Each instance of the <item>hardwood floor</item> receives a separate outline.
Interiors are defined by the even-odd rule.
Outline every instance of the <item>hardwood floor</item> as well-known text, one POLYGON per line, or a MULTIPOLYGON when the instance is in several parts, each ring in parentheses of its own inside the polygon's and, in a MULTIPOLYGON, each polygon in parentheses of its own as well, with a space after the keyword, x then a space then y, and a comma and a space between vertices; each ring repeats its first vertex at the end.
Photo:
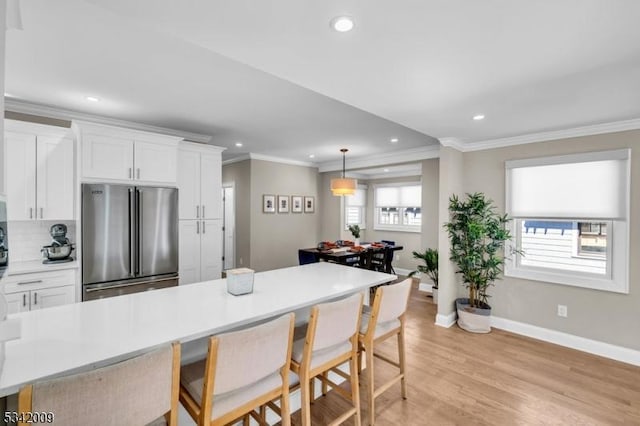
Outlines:
MULTIPOLYGON (((456 326, 446 329, 434 325, 436 308, 431 299, 414 288, 410 300, 406 333, 408 372, 408 400, 401 400, 399 385, 394 386, 376 400, 376 425, 557 425, 640 425, 640 368, 495 329, 488 335, 476 335, 463 331, 456 326)), ((326 397, 318 398, 312 408, 312 420, 314 424, 325 425, 348 406, 339 396, 330 392, 326 397)), ((381 352, 396 357, 395 342, 387 342, 381 346, 381 352)), ((385 376, 393 371, 379 361, 376 365, 376 375, 385 376)), ((362 412, 363 424, 367 424, 369 415, 363 398, 362 412)), ((301 425, 300 412, 293 414, 293 425, 301 425)), ((366 380, 361 378, 361 398, 365 397, 366 380)))

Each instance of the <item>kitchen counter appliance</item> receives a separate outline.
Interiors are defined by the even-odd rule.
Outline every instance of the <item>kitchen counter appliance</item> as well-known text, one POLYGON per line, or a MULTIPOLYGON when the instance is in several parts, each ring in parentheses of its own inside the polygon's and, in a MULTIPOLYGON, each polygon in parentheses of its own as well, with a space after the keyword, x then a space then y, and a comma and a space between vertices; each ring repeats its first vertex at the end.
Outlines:
POLYGON ((111 184, 82 184, 82 269, 83 301, 102 298, 178 285, 178 190, 174 188, 133 186, 111 184))
POLYGON ((67 227, 63 224, 55 224, 50 229, 50 234, 52 238, 51 244, 42 248, 41 251, 44 258, 43 263, 48 264, 70 262, 75 260, 70 256, 75 247, 66 236, 67 232, 67 227))
POLYGON ((6 198, 2 195, 0 195, 0 278, 2 277, 5 271, 8 266, 9 258, 9 247, 8 230, 7 221, 6 198))

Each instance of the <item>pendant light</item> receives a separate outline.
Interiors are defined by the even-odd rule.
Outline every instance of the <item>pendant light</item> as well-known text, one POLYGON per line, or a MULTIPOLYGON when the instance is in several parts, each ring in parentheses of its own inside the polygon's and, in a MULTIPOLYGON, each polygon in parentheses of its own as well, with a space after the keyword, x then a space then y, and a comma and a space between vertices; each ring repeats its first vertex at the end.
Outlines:
POLYGON ((334 196, 350 195, 354 195, 357 188, 357 179, 349 178, 345 178, 345 156, 348 149, 344 148, 340 150, 343 155, 343 159, 342 178, 336 178, 331 180, 331 190, 334 196))

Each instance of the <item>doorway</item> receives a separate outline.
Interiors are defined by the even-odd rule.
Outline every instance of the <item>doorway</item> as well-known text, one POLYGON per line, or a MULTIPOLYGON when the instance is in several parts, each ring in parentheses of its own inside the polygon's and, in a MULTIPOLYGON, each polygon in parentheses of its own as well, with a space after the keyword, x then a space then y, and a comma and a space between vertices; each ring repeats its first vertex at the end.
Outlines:
POLYGON ((223 222, 222 226, 223 238, 223 270, 233 269, 235 266, 235 186, 233 182, 223 184, 222 192, 223 210, 223 222))

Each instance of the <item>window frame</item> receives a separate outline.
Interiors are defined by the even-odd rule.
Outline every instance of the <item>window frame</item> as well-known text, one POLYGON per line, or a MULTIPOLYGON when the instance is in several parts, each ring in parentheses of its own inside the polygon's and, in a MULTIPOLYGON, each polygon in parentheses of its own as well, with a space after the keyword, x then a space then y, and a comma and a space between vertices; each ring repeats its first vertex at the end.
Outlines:
MULTIPOLYGON (((420 225, 389 224, 381 224, 379 221, 379 216, 381 207, 377 207, 377 189, 383 187, 397 187, 397 188, 409 186, 418 186, 422 189, 422 181, 402 181, 404 182, 386 183, 375 184, 373 187, 373 229, 381 231, 420 233, 422 232, 422 219, 420 225)), ((401 221, 405 211, 408 208, 421 208, 421 215, 423 214, 422 201, 420 206, 403 207, 395 206, 384 206, 388 208, 397 208, 399 211, 398 215, 401 221)))
MULTIPOLYGON (((521 160, 509 161, 505 162, 505 188, 506 212, 512 219, 509 225, 513 239, 507 247, 507 253, 508 258, 505 264, 505 276, 605 291, 625 294, 629 294, 629 252, 630 189, 630 150, 626 149, 628 154, 624 168, 626 183, 626 194, 622 194, 626 200, 626 213, 623 219, 619 218, 606 219, 591 217, 543 217, 545 218, 527 216, 513 217, 510 211, 511 185, 509 172, 512 168, 554 164, 568 164, 588 161, 595 157, 607 160, 607 154, 614 159, 623 150, 616 150, 521 160), (582 222, 598 222, 607 223, 606 274, 602 275, 588 272, 573 271, 526 265, 521 265, 521 255, 515 251, 522 247, 522 230, 521 221, 536 220, 582 222)), ((573 254, 579 257, 589 257, 578 253, 580 248, 574 245, 573 254)), ((579 236, 573 240, 579 245, 579 236)))

